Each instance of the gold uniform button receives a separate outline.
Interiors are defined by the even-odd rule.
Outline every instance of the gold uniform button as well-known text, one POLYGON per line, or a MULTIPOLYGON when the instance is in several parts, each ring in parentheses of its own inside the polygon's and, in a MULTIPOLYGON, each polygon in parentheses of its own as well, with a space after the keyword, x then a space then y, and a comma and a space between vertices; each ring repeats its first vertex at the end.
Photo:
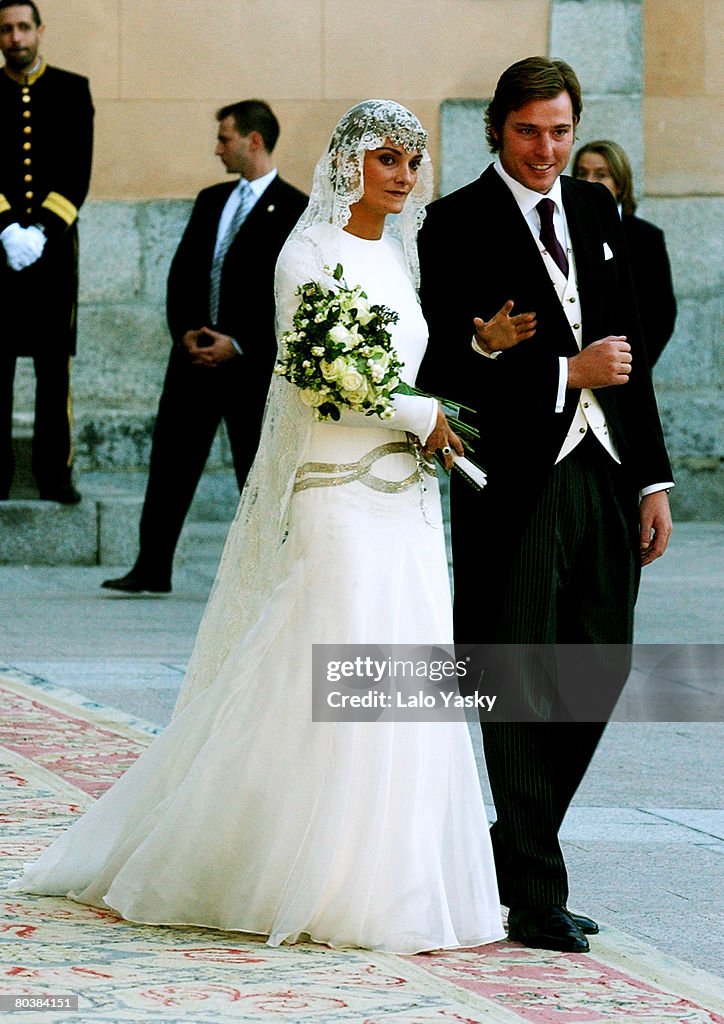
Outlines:
POLYGON ((31 214, 33 213, 32 207, 28 207, 27 209, 26 207, 26 214, 30 215, 31 214))
POLYGON ((31 111, 29 110, 24 110, 23 113, 23 117, 27 119, 31 118, 31 111))
POLYGON ((33 179, 31 174, 27 174, 24 176, 24 180, 27 184, 28 183, 32 182, 33 179))
POLYGON ((26 157, 23 162, 24 166, 28 167, 31 166, 32 162, 31 158, 27 157, 26 157))
POLYGON ((29 103, 31 102, 31 98, 28 93, 27 89, 26 88, 22 97, 22 101, 25 103, 29 103))
POLYGON ((25 194, 25 198, 29 200, 33 199, 35 194, 31 191, 27 191, 25 194))
POLYGON ((24 135, 25 134, 31 134, 33 129, 29 126, 25 126, 23 130, 24 135))
POLYGON ((23 145, 23 150, 27 151, 31 149, 33 145, 29 142, 25 142, 23 145))

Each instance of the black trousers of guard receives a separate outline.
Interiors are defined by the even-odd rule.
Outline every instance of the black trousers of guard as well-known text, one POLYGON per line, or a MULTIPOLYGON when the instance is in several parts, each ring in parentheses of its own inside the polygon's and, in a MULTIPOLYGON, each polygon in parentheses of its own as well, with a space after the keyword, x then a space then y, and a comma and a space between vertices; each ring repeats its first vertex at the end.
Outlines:
MULTIPOLYGON (((70 382, 71 357, 66 352, 49 349, 33 355, 36 380, 35 410, 31 462, 32 471, 41 495, 52 494, 65 487, 71 482, 72 462, 72 420, 70 382)), ((0 351, 0 498, 8 498, 15 467, 12 439, 12 419, 14 383, 17 355, 10 351, 0 351)))

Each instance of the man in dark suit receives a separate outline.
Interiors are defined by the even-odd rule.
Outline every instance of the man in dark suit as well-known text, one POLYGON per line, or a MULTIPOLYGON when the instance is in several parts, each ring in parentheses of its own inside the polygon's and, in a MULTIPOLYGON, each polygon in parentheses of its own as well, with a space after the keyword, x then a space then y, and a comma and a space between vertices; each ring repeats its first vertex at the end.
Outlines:
POLYGON ((78 277, 78 214, 88 191, 91 170, 94 111, 87 78, 46 64, 39 51, 45 30, 36 4, 0 0, 0 46, 6 63, 0 75, 0 290, 2 301, 0 357, 0 500, 8 497, 14 473, 12 418, 15 367, 18 356, 33 358, 36 389, 32 468, 41 499, 74 505, 81 499, 72 482, 72 458, 70 368, 76 345, 78 277))
POLYGON ((596 922, 567 911, 568 880, 557 831, 603 731, 605 718, 626 678, 640 568, 663 553, 672 529, 667 496, 671 473, 639 329, 626 253, 616 206, 607 189, 560 177, 568 161, 582 104, 578 80, 568 64, 535 56, 516 63, 502 75, 487 113, 488 139, 498 159, 477 180, 432 204, 420 236, 423 308, 430 327, 430 346, 420 377, 422 385, 476 408, 481 438, 477 455, 488 474, 488 485, 480 494, 452 479, 452 517, 456 643, 494 645, 486 665, 485 694, 506 682, 500 704, 514 696, 512 720, 483 723, 484 749, 498 819, 491 832, 502 902, 509 906, 509 937, 533 947, 585 952, 596 922), (506 301, 537 316, 535 336, 499 353, 489 350, 484 325, 506 301), (587 711, 586 696, 600 697, 594 713, 587 711), (608 691, 597 693, 602 678, 608 691))
POLYGON ((140 525, 140 551, 134 567, 123 577, 104 581, 103 587, 126 592, 170 592, 172 561, 179 536, 221 419, 226 423, 238 485, 241 490, 256 452, 263 410, 276 352, 274 321, 274 269, 280 249, 307 204, 307 196, 278 177, 271 155, 279 134, 278 121, 266 102, 248 100, 219 109, 217 153, 230 174, 241 175, 240 181, 208 187, 199 194, 170 269, 167 292, 167 316, 173 342, 154 431, 147 488, 140 525))

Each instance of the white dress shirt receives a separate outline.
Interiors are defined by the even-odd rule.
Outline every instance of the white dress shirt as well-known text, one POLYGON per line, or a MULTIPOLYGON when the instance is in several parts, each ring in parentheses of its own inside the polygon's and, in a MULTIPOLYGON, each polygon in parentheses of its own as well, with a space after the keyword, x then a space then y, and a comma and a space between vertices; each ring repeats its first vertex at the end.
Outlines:
MULTIPOLYGON (((277 169, 275 168, 266 174, 251 181, 241 178, 237 186, 231 193, 222 211, 218 226, 215 247, 215 253, 225 236, 227 230, 241 201, 241 187, 243 183, 249 184, 253 197, 247 216, 268 186, 278 174, 277 169)), ((230 341, 239 355, 243 355, 243 350, 237 339, 230 337, 230 341)))
POLYGON ((274 168, 265 175, 251 181, 241 178, 238 185, 231 193, 222 211, 217 231, 216 246, 217 248, 226 232, 241 201, 240 187, 245 181, 251 189, 254 199, 249 209, 249 213, 262 194, 277 175, 278 171, 274 168))

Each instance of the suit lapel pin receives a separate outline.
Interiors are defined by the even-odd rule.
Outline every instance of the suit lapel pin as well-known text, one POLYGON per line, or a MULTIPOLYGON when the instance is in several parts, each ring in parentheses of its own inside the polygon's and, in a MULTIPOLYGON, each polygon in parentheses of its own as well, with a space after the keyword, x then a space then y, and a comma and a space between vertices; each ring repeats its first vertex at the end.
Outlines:
POLYGON ((274 212, 275 208, 274 204, 270 204, 267 208, 267 212, 271 213, 274 212))

